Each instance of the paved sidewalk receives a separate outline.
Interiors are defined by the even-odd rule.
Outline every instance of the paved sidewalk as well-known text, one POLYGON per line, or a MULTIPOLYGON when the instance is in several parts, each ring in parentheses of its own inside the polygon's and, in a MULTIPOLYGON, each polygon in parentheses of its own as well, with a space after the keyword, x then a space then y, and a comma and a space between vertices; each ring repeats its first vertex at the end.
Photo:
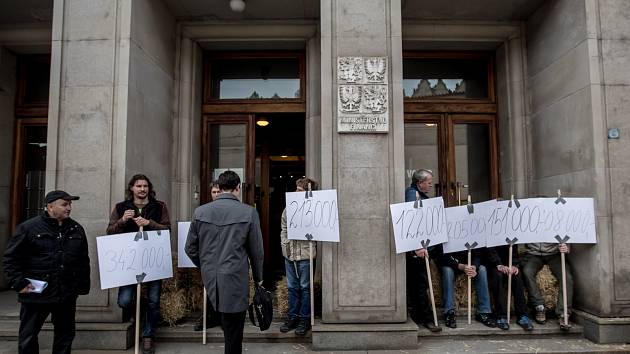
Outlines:
MULTIPOLYGON (((598 353, 630 353, 630 345, 597 345, 585 339, 546 339, 530 339, 496 340, 486 339, 465 341, 459 340, 426 340, 419 344, 417 349, 411 350, 392 350, 384 351, 380 350, 362 351, 337 351, 315 352, 311 350, 310 344, 290 343, 244 343, 243 354, 293 354, 316 353, 332 353, 336 354, 349 353, 383 354, 390 353, 407 353, 411 354, 430 353, 446 354, 451 353, 598 353)), ((156 354, 195 354, 199 353, 218 354, 223 354, 223 345, 218 343, 211 343, 207 344, 166 342, 156 344, 156 354)), ((74 354, 134 354, 134 347, 124 351, 111 351, 81 350, 73 351, 74 354)), ((0 341, 0 354, 10 354, 17 353, 17 342, 11 341, 0 341)), ((41 353, 49 353, 50 350, 42 349, 41 353)))

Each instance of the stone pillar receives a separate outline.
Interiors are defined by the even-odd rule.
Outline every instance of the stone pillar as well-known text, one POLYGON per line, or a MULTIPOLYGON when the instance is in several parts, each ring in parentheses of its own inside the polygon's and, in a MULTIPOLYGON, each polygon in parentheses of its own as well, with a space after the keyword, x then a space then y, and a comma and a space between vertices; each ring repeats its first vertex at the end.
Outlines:
MULTIPOLYGON (((91 266, 92 287, 89 295, 79 297, 77 316, 78 322, 121 322, 121 312, 117 305, 117 289, 100 290, 96 245, 96 236, 104 235, 113 205, 123 199, 127 181, 132 174, 141 172, 151 177, 159 199, 169 201, 170 197, 172 72, 174 68, 174 20, 162 3, 148 0, 103 0, 86 2, 81 0, 55 0, 54 6, 51 60, 51 74, 48 131, 48 149, 46 190, 61 189, 80 196, 80 200, 74 203, 73 217, 85 227, 88 237, 91 266)), ((83 327, 79 324, 75 348, 123 349, 129 345, 129 338, 115 331, 127 331, 122 325, 98 334, 99 341, 94 342, 94 334, 83 335, 83 327)))
POLYGON ((528 78, 531 97, 532 194, 553 195, 559 187, 568 196, 594 197, 597 226, 597 245, 574 245, 568 259, 573 269, 574 279, 574 319, 583 325, 586 338, 599 342, 627 342, 630 331, 630 274, 627 219, 630 214, 629 191, 627 180, 629 148, 627 114, 628 108, 627 97, 630 80, 626 66, 630 55, 628 47, 630 4, 622 1, 572 0, 548 1, 530 17, 527 24, 528 44, 528 78), (618 128, 621 133, 618 139, 607 139, 609 128, 618 128))
POLYGON ((130 22, 131 18, 131 1, 104 1, 86 2, 78 0, 56 0, 54 4, 51 58, 51 73, 48 130, 48 149, 46 175, 46 190, 63 189, 82 198, 74 204, 72 216, 85 227, 88 237, 91 265, 92 288, 89 295, 79 297, 77 320, 102 321, 120 321, 121 316, 116 301, 117 289, 100 290, 95 236, 104 235, 113 201, 121 198, 125 182, 125 163, 126 141, 130 22))
POLYGON ((408 324, 406 310, 404 257, 396 255, 389 212, 389 203, 402 202, 404 185, 401 14, 399 0, 322 0, 321 5, 321 129, 322 187, 337 189, 339 208, 340 243, 323 243, 322 248, 322 324, 316 325, 313 331, 313 346, 318 349, 371 349, 416 347, 417 343, 417 327, 412 323, 408 324), (368 125, 340 123, 340 118, 349 118, 344 122, 366 123, 363 117, 369 118, 368 125), (386 101, 374 100, 382 94, 386 101), (367 132, 374 128, 382 132, 367 132))

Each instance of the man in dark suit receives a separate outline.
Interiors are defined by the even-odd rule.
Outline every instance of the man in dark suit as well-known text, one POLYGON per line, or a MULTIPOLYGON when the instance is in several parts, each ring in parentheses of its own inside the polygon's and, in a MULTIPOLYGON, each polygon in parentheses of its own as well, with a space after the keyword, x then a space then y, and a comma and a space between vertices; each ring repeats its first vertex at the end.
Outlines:
POLYGON ((185 251, 195 265, 201 269, 202 280, 207 291, 211 306, 219 313, 224 333, 225 353, 241 353, 245 317, 248 304, 249 279, 248 264, 251 264, 254 282, 262 284, 264 252, 259 219, 256 209, 241 203, 238 198, 241 191, 240 178, 234 171, 226 171, 219 176, 218 182, 221 193, 215 201, 198 207, 195 211, 187 239, 185 251))
POLYGON ((46 210, 43 214, 32 218, 17 226, 15 234, 9 241, 3 258, 4 269, 12 289, 18 292, 18 300, 21 304, 18 343, 18 353, 23 354, 39 353, 38 335, 49 313, 54 327, 54 336, 52 348, 52 354, 70 354, 75 332, 75 320, 76 302, 78 295, 88 294, 90 287, 90 263, 87 238, 83 227, 70 217, 73 201, 78 200, 79 196, 73 196, 64 191, 56 190, 45 195, 46 210))

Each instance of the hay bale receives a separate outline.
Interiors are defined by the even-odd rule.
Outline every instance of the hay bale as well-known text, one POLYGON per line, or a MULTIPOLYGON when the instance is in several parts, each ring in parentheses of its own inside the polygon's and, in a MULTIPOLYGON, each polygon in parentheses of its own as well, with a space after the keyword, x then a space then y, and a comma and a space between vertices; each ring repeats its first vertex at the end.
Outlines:
POLYGON ((280 317, 286 317, 288 310, 288 290, 287 286, 286 277, 283 275, 282 279, 277 282, 275 291, 274 296, 276 300, 276 309, 280 317))
POLYGON ((558 280, 554 277, 547 265, 545 265, 542 269, 537 276, 537 283, 541 293, 544 299, 545 307, 551 310, 555 310, 556 306, 556 302, 559 294, 559 284, 558 280))
POLYGON ((187 306, 187 302, 188 303, 185 289, 179 289, 178 291, 174 292, 163 293, 161 297, 161 314, 163 319, 168 323, 170 327, 175 326, 178 321, 185 317, 188 312, 187 306))

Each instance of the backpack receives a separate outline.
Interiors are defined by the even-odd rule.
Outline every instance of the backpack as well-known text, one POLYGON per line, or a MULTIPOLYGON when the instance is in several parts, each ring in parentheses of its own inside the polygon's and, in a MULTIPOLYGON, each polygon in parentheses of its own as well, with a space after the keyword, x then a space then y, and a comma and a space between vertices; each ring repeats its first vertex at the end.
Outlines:
POLYGON ((273 318, 273 301, 271 292, 267 291, 263 286, 256 286, 252 304, 251 302, 248 309, 250 320, 254 326, 259 327, 261 331, 267 330, 270 326, 273 318), (256 319, 258 320, 258 324, 256 324, 256 319))

